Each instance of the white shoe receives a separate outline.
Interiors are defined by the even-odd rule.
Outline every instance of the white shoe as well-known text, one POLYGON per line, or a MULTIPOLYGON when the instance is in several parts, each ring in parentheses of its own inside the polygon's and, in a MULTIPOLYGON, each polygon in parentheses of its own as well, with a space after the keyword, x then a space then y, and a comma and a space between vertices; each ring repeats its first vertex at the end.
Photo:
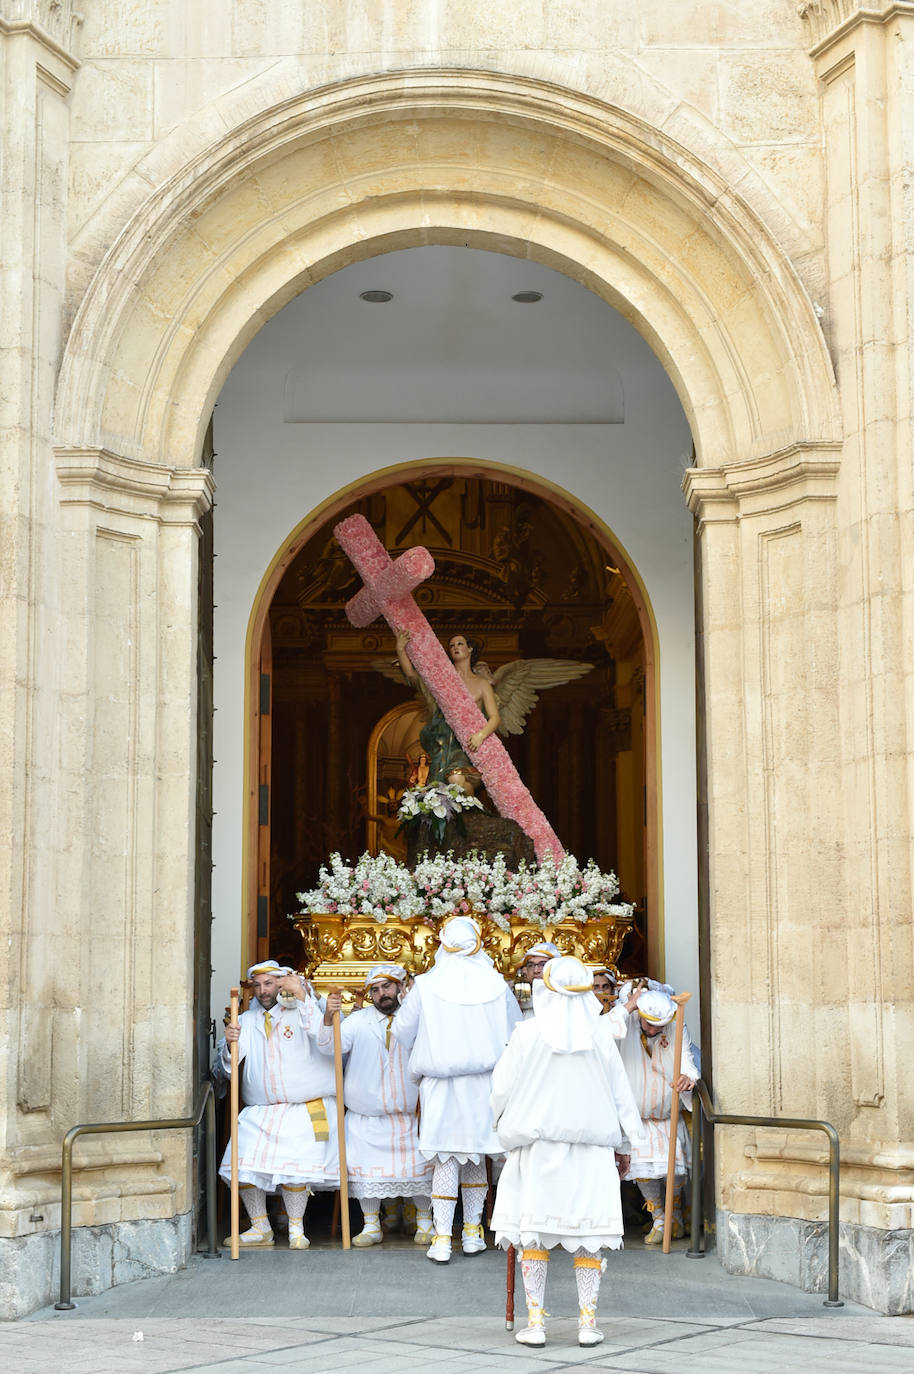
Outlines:
POLYGON ((537 1326, 529 1326, 515 1333, 515 1339, 517 1342, 527 1346, 538 1347, 544 1346, 546 1342, 545 1329, 543 1325, 537 1326))
POLYGON ((465 1226, 462 1235, 462 1250, 465 1255, 472 1255, 483 1252, 487 1249, 483 1228, 481 1225, 465 1226))
POLYGON ((310 1249, 310 1239, 301 1231, 296 1231, 290 1230, 288 1248, 291 1250, 310 1249))
POLYGON ((435 1238, 435 1234, 434 1230, 431 1226, 430 1228, 417 1229, 413 1237, 414 1244, 427 1246, 434 1242, 435 1238))
MULTIPOLYGON (((255 1228, 250 1228, 239 1235, 239 1248, 272 1248, 274 1244, 274 1238, 272 1230, 263 1232, 255 1228)), ((224 1240, 225 1247, 231 1247, 231 1235, 224 1240)))
POLYGON ((452 1247, 451 1236, 437 1235, 426 1253, 428 1258, 439 1263, 445 1263, 449 1262, 451 1255, 452 1247))
POLYGON ((383 1232, 379 1229, 370 1229, 366 1228, 352 1239, 351 1243, 353 1247, 360 1248, 366 1248, 372 1246, 381 1244, 383 1240, 383 1232))
POLYGON ((586 1347, 596 1346, 604 1341, 604 1333, 595 1327, 579 1326, 578 1339, 579 1346, 586 1347))

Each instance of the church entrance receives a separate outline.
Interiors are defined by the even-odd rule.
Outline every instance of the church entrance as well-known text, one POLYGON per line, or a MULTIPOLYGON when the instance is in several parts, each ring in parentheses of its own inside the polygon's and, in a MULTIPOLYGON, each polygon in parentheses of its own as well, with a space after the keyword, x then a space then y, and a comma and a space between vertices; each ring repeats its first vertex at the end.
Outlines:
POLYGON ((215 700, 214 962, 218 985, 265 953, 302 957, 300 937, 289 921, 329 855, 398 850, 397 799, 417 762, 415 698, 388 675, 394 641, 383 620, 357 632, 344 615, 359 578, 331 535, 334 524, 356 511, 364 515, 392 556, 421 543, 435 558, 436 572, 416 593, 428 620, 442 639, 457 631, 477 637, 493 670, 514 659, 551 658, 589 665, 586 675, 542 694, 522 733, 507 741, 516 768, 567 851, 615 873, 637 916, 622 962, 658 974, 670 966, 683 986, 697 986, 692 522, 678 484, 692 439, 670 379, 648 345, 611 305, 555 269, 490 251, 436 245, 393 252, 342 269, 291 301, 251 342, 225 383, 215 414, 215 700), (673 920, 666 920, 667 893, 674 894, 673 920), (241 921, 230 928, 241 895, 241 921))
POLYGON ((251 960, 278 953, 300 962, 301 940, 287 919, 297 908, 296 892, 315 885, 319 869, 333 851, 353 860, 366 850, 406 860, 406 845, 396 814, 404 790, 421 778, 423 763, 419 732, 426 713, 395 667, 392 634, 382 620, 361 631, 350 625, 343 609, 361 582, 331 533, 336 520, 357 512, 367 517, 382 543, 394 554, 421 542, 435 557, 436 573, 416 594, 426 616, 444 642, 457 632, 470 636, 493 671, 518 658, 570 660, 589 667, 585 675, 543 693, 522 731, 506 741, 516 768, 569 852, 617 874, 623 899, 635 903, 635 926, 623 950, 625 966, 642 970, 648 964, 648 927, 656 879, 653 809, 646 800, 648 737, 646 702, 653 667, 641 623, 640 593, 617 549, 585 527, 568 508, 535 489, 457 466, 420 471, 356 499, 287 551, 263 623, 258 661, 261 683, 252 730, 259 805, 247 842, 257 849, 257 921, 249 925, 248 950, 251 960))

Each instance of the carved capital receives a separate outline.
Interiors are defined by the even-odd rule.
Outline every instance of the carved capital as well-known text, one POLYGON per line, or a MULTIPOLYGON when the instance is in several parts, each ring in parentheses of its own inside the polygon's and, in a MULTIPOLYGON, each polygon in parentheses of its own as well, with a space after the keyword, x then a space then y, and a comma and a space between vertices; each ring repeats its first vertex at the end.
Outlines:
POLYGON ((901 15, 914 16, 914 0, 895 0, 891 3, 858 4, 853 0, 800 0, 796 11, 809 27, 812 43, 812 52, 815 57, 832 43, 860 24, 865 23, 885 24, 895 17, 901 15))
POLYGON ((76 54, 77 33, 83 22, 83 16, 76 7, 75 0, 0 0, 0 34, 27 33, 73 71, 79 66, 76 54))
POLYGON ((103 511, 154 520, 163 524, 196 524, 211 504, 215 485, 212 473, 206 468, 184 468, 148 463, 124 457, 102 448, 70 448, 54 449, 62 504, 90 506, 103 511))
POLYGON ((715 468, 693 467, 685 471, 682 486, 689 507, 702 523, 734 521, 746 515, 756 515, 783 510, 803 502, 835 500, 839 448, 835 445, 795 444, 769 455, 746 462, 715 468))

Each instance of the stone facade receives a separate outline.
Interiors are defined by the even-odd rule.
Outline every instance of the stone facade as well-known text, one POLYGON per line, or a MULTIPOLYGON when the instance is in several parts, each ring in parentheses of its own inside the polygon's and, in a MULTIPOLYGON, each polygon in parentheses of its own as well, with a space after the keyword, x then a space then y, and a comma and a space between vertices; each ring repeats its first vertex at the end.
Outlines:
MULTIPOLYGON (((142 0, 0 0, 0 76, 3 114, 0 557, 0 828, 10 841, 0 859, 0 1046, 0 1247, 45 1254, 59 1220, 59 1143, 75 1122, 186 1115, 192 1099, 197 528, 214 486, 200 459, 208 419, 226 374, 263 322, 310 284, 361 258, 415 244, 464 242, 547 263, 586 285, 636 325, 671 375, 692 427, 696 455, 683 483, 699 542, 708 806, 708 966, 717 1099, 724 1111, 826 1117, 841 1131, 843 1245, 859 1256, 853 1295, 894 1312, 912 1308, 903 1280, 914 1220, 911 897, 911 735, 914 718, 911 431, 914 210, 912 195, 914 4, 786 3, 730 5, 518 0, 499 9, 431 0, 421 4, 142 0)), ((824 1216, 825 1168, 807 1137, 743 1132, 720 1136, 717 1187, 725 1263, 743 1269, 759 1227, 811 1237, 824 1216)), ((76 1225, 165 1231, 170 1265, 186 1253, 191 1168, 187 1141, 152 1137, 77 1148, 76 1225)), ((51 1296, 48 1276, 1 1295, 6 1316, 51 1296)), ((94 1259, 86 1283, 119 1282, 134 1270, 94 1259)), ((784 1277, 819 1283, 817 1261, 784 1277)))

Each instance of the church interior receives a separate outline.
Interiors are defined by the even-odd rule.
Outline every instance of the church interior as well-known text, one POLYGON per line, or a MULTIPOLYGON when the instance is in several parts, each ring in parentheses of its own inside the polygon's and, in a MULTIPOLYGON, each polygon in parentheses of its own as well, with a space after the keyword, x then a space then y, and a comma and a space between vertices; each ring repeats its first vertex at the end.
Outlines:
MULTIPOLYGON (((518 658, 561 658, 593 665, 585 676, 542 694, 521 735, 509 737, 508 746, 517 769, 571 854, 617 873, 622 899, 635 903, 637 924, 624 952, 627 964, 640 969, 645 958, 644 797, 644 640, 636 604, 612 551, 562 507, 522 488, 486 478, 455 476, 393 484, 345 510, 365 515, 386 547, 395 553, 419 542, 433 554, 437 571, 418 593, 420 606, 443 641, 458 631, 473 637, 492 670, 518 658)), ((393 661, 392 636, 382 621, 367 634, 350 626, 343 607, 359 586, 358 576, 327 525, 311 538, 290 561, 269 607, 269 637, 272 647, 270 926, 256 953, 297 950, 287 917, 297 910, 296 892, 315 883, 319 866, 335 851, 352 860, 366 850, 406 857, 405 837, 398 832, 397 807, 419 760, 418 728, 424 712, 411 689, 378 671, 377 660, 393 661)))

